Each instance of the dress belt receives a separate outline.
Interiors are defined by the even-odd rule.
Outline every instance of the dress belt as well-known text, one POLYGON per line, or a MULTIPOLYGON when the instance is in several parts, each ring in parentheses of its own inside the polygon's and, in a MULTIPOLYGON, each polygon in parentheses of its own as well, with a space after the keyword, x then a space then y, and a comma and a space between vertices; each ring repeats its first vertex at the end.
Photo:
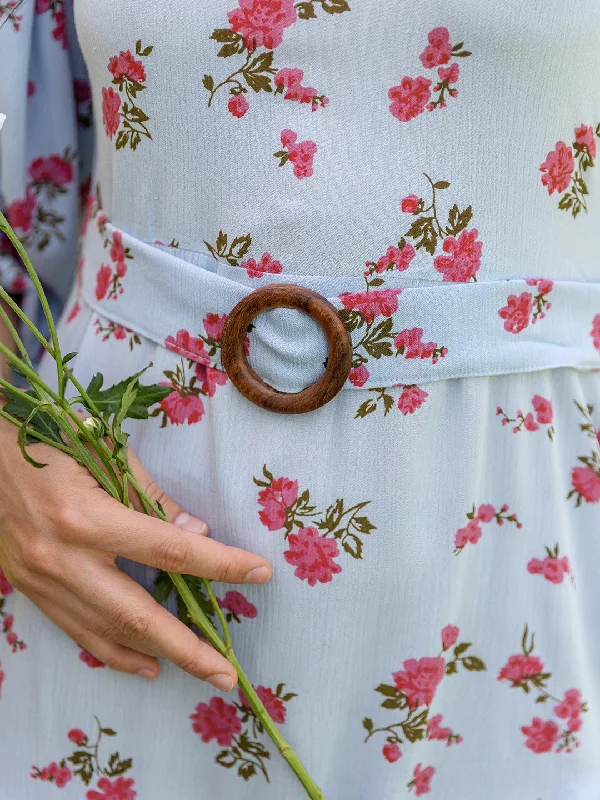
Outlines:
MULTIPOLYGON (((153 341, 217 369, 222 369, 221 342, 225 320, 242 300, 263 284, 291 284, 306 288, 326 299, 341 314, 351 339, 351 367, 342 389, 348 390, 418 384, 455 378, 520 373, 565 367, 583 370, 600 369, 600 282, 552 281, 535 277, 463 283, 439 282, 408 286, 403 272, 383 272, 381 284, 366 291, 365 276, 334 276, 270 274, 254 280, 244 269, 215 261, 210 255, 191 253, 171 247, 149 244, 117 229, 100 212, 87 223, 79 283, 81 299, 99 314, 153 341)), ((279 392, 298 392, 314 383, 322 375, 328 352, 326 333, 311 317, 299 310, 278 307, 254 318, 245 346, 252 369, 279 392)))

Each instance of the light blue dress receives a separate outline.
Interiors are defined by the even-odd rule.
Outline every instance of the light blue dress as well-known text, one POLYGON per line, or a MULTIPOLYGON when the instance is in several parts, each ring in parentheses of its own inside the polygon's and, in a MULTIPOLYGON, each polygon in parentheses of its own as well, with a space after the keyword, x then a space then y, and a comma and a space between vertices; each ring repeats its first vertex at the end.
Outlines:
MULTIPOLYGON (((429 794, 437 800, 595 800, 600 796, 600 660, 598 566, 600 555, 600 172, 596 163, 600 126, 600 7, 595 0, 484 4, 473 0, 221 0, 190 2, 59 0, 0 1, 0 111, 8 116, 0 137, 0 191, 3 207, 62 312, 59 335, 83 384, 98 370, 109 386, 152 362, 147 378, 173 387, 148 420, 131 423, 131 445, 160 486, 191 513, 207 521, 214 538, 267 556, 275 572, 268 586, 214 586, 229 621, 237 657, 327 800, 393 800, 429 794), (220 364, 223 324, 236 303, 259 286, 284 282, 309 287, 334 303, 352 336, 353 364, 342 392, 318 411, 286 416, 258 408, 237 390, 220 364)), ((301 800, 305 792, 236 692, 224 695, 167 664, 154 684, 116 673, 67 638, 0 574, 0 800, 76 800, 301 800)), ((278 309, 256 319, 247 342, 251 366, 278 390, 296 392, 319 378, 327 353, 323 332, 301 312, 278 309)), ((34 313, 31 291, 5 243, 0 256, 0 279, 34 313)), ((125 562, 121 566, 151 591, 162 587, 152 569, 125 562)))

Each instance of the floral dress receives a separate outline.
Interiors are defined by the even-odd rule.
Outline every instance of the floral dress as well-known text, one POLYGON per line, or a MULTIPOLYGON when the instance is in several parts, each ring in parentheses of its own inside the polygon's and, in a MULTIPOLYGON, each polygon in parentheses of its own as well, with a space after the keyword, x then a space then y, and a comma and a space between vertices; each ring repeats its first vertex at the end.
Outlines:
MULTIPOLYGON (((107 386, 152 363, 146 376, 173 389, 146 420, 130 423, 131 444, 157 483, 191 513, 207 521, 214 538, 267 556, 275 571, 268 586, 214 586, 233 631, 235 651, 263 701, 328 800, 393 800, 428 795, 439 800, 597 800, 600 792, 600 658, 598 568, 600 554, 600 170, 596 168, 600 129, 600 7, 596 0, 483 3, 473 0, 213 0, 203 3, 94 0, 0 0, 0 110, 8 115, 0 140, 0 192, 6 213, 62 312, 59 334, 81 382, 102 371, 107 386), (316 412, 287 416, 257 408, 235 388, 220 363, 223 326, 234 304, 259 286, 284 282, 310 287, 334 303, 352 336, 353 364, 342 392, 316 412)), ((1 800, 197 800, 301 800, 305 793, 238 691, 226 695, 166 664, 155 684, 113 672, 56 628, 0 574, 1 800)), ((275 388, 295 393, 319 377, 327 351, 322 331, 300 311, 277 309, 257 318, 245 342, 251 364, 275 388)), ((32 308, 31 289, 5 245, 0 257, 0 280, 32 308)), ((122 567, 177 612, 164 575, 127 561, 122 567)))

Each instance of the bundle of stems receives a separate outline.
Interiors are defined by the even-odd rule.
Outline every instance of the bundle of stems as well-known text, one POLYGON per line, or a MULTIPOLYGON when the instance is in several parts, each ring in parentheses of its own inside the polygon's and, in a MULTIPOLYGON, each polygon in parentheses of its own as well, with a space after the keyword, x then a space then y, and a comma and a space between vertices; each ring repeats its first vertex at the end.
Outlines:
MULTIPOLYGON (((137 482, 128 462, 127 434, 121 429, 124 419, 147 419, 149 408, 170 393, 170 388, 158 385, 141 385, 140 378, 144 370, 107 389, 102 389, 103 377, 97 372, 85 389, 67 365, 78 353, 62 355, 56 328, 42 284, 24 248, 5 217, 0 212, 0 231, 6 234, 23 264, 37 293, 49 331, 49 342, 10 295, 0 285, 0 298, 29 330, 55 363, 57 378, 55 391, 40 377, 11 318, 0 302, 0 316, 14 340, 18 355, 0 342, 0 353, 20 376, 26 380, 30 388, 26 391, 0 378, 0 390, 10 401, 0 409, 0 417, 18 427, 18 441, 22 454, 31 465, 38 468, 45 466, 34 459, 26 446, 41 442, 59 449, 87 468, 104 490, 123 505, 131 507, 130 491, 136 492, 145 514, 167 521, 161 505, 152 501, 137 482), (66 395, 70 383, 77 395, 68 399, 66 395), (82 407, 88 416, 84 419, 75 407, 82 407)), ((293 770, 310 798, 322 800, 324 796, 270 716, 236 658, 226 620, 216 599, 209 580, 203 579, 204 588, 220 624, 220 632, 202 609, 183 575, 168 573, 186 608, 190 620, 206 638, 236 669, 239 685, 256 717, 293 770)))

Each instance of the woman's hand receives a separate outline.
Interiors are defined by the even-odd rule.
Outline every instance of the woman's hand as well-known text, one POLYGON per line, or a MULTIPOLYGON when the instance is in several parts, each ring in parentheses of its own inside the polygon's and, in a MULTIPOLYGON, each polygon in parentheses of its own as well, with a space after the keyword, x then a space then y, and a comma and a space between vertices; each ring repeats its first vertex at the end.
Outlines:
POLYGON ((226 691, 234 687, 238 676, 230 663, 159 604, 140 586, 114 564, 117 555, 164 570, 233 583, 263 583, 271 578, 271 568, 266 559, 238 548, 227 546, 209 538, 207 524, 188 515, 153 482, 132 453, 129 461, 137 480, 152 500, 161 502, 170 524, 123 506, 102 490, 88 471, 65 454, 43 444, 32 445, 32 457, 49 465, 40 471, 23 460, 13 426, 0 418, 0 564, 10 582, 77 643, 112 668, 151 679, 160 673, 157 657, 166 658, 190 674, 226 691))

